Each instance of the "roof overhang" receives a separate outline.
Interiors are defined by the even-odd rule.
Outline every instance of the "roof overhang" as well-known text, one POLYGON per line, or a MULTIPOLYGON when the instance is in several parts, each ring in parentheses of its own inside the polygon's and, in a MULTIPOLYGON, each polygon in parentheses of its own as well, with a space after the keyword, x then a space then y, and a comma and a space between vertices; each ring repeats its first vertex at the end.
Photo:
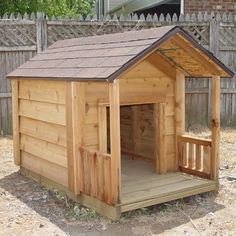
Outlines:
POLYGON ((132 67, 152 54, 157 52, 166 60, 175 65, 176 68, 180 70, 184 73, 186 77, 197 78, 202 78, 213 77, 214 75, 223 77, 228 78, 232 78, 235 74, 228 68, 210 52, 203 47, 186 32, 179 27, 174 27, 158 40, 145 50, 144 50, 131 60, 110 76, 107 80, 112 81, 123 74, 132 67), (185 51, 188 55, 191 52, 188 50, 192 50, 191 57, 199 64, 198 71, 200 67, 205 67, 210 72, 202 74, 192 74, 187 70, 185 65, 180 65, 182 64, 177 62, 171 57, 162 52, 165 50, 171 52, 172 48, 165 48, 165 47, 171 39, 177 40, 174 38, 177 37, 179 42, 178 46, 185 51), (185 41, 189 42, 189 44, 183 43, 185 41), (182 39, 181 46, 179 45, 182 39))
POLYGON ((146 1, 140 0, 130 0, 132 1, 128 1, 112 9, 108 12, 108 14, 112 14, 121 15, 121 14, 125 15, 141 10, 149 9, 150 8, 155 7, 162 4, 179 4, 179 0, 144 0, 146 1))

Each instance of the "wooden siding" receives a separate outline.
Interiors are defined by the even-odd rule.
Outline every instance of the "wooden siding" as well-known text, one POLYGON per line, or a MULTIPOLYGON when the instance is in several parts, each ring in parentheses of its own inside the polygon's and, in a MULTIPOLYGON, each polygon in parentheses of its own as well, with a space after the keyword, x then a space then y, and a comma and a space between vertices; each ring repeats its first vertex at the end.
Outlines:
MULTIPOLYGON (((171 171, 175 169, 175 127, 174 123, 175 119, 174 114, 174 98, 175 84, 174 80, 169 78, 161 72, 153 65, 146 61, 143 61, 132 70, 123 76, 120 80, 120 100, 121 104, 133 99, 133 97, 138 98, 140 104, 145 103, 144 97, 147 99, 155 95, 162 95, 165 97, 166 109, 165 125, 167 129, 166 132, 166 138, 167 146, 172 145, 173 148, 168 148, 166 153, 167 157, 167 171, 171 171)), ((131 130, 132 121, 129 120, 133 114, 130 110, 130 106, 121 106, 121 147, 127 150, 131 143, 136 143, 137 145, 136 153, 148 159, 154 159, 154 153, 153 114, 153 106, 147 105, 141 106, 137 105, 137 120, 138 126, 134 128, 136 131, 136 138, 132 139, 129 130, 131 130)), ((103 125, 98 123, 98 104, 103 103, 108 103, 108 83, 91 82, 86 84, 85 95, 85 112, 84 141, 85 147, 96 150, 99 150, 99 125, 103 125)))
MULTIPOLYGON (((161 72, 152 64, 146 61, 143 61, 131 71, 126 74, 120 81, 120 91, 121 101, 125 98, 136 96, 140 98, 140 104, 142 104, 143 98, 153 95, 164 95, 165 97, 166 110, 165 114, 166 140, 166 146, 168 147, 166 151, 166 170, 171 171, 175 170, 175 116, 174 98, 175 94, 174 88, 175 84, 175 80, 169 78, 161 72)), ((121 117, 121 121, 124 121, 125 126, 121 123, 122 147, 131 147, 130 135, 135 135, 133 142, 133 149, 135 153, 147 158, 148 159, 154 159, 154 135, 153 130, 154 126, 153 122, 154 118, 153 109, 153 105, 143 105, 141 106, 137 105, 134 112, 128 112, 128 117, 125 116, 121 117), (126 120, 130 117, 134 116, 136 114, 135 123, 129 122, 126 120), (130 133, 126 130, 130 130, 133 129, 135 133, 130 133), (135 127, 127 127, 132 124, 137 126, 135 127)), ((123 113, 121 107, 121 114, 125 114, 123 113)))
POLYGON ((65 90, 66 82, 57 82, 53 84, 49 81, 31 81, 21 80, 19 83, 19 116, 20 148, 20 160, 23 167, 40 175, 63 185, 67 187, 67 152, 66 133, 65 122, 66 118, 65 111, 65 90))
POLYGON ((85 147, 96 150, 99 150, 99 135, 98 130, 99 132, 98 115, 99 117, 98 111, 98 107, 99 101, 106 101, 108 104, 109 98, 109 96, 108 83, 92 82, 85 84, 85 114, 84 139, 84 143, 85 147))

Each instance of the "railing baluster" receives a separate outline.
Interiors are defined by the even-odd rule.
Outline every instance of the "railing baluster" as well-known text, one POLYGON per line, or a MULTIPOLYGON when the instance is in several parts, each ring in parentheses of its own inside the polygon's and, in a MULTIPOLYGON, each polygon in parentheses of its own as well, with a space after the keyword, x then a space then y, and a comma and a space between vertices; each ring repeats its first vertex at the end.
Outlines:
POLYGON ((210 151, 210 147, 208 146, 204 146, 203 149, 203 171, 206 173, 210 173, 210 156, 211 152, 210 151))
POLYGON ((104 162, 102 157, 99 153, 97 158, 98 164, 98 176, 97 180, 98 188, 97 186, 98 192, 98 197, 101 201, 104 197, 104 176, 103 178, 104 170, 104 162))
POLYGON ((97 176, 96 163, 97 155, 95 152, 94 154, 90 156, 90 172, 91 188, 91 196, 92 196, 96 197, 97 195, 97 186, 96 182, 97 176))
POLYGON ((182 157, 183 161, 183 166, 186 167, 187 165, 187 143, 182 142, 183 146, 183 159, 182 157))
POLYGON ((177 148, 178 154, 177 152, 179 162, 179 166, 183 166, 183 149, 184 143, 180 142, 177 143, 178 149, 177 148))
POLYGON ((201 171, 202 166, 202 162, 201 149, 202 146, 198 144, 196 144, 196 164, 195 169, 201 171))
POLYGON ((188 167, 191 169, 193 169, 194 164, 193 161, 194 161, 193 158, 193 144, 189 143, 188 147, 189 145, 188 154, 188 167))

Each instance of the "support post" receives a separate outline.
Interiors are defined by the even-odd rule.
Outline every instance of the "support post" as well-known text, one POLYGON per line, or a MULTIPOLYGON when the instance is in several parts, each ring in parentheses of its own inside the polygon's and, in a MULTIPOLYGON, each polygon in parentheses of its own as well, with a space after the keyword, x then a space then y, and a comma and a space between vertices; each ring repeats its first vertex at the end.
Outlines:
POLYGON ((120 109, 119 80, 115 79, 112 84, 111 82, 109 85, 109 91, 110 113, 110 135, 111 157, 111 189, 112 203, 117 205, 120 201, 121 176, 121 159, 120 138, 120 109))
POLYGON ((13 130, 13 144, 14 158, 14 162, 16 165, 20 165, 21 162, 20 157, 20 149, 19 124, 19 101, 18 97, 19 93, 19 84, 18 80, 14 80, 11 80, 12 88, 12 112, 13 130))
POLYGON ((159 103, 154 105, 154 145, 155 165, 155 170, 157 173, 164 174, 166 173, 166 141, 165 122, 165 103, 159 103))
POLYGON ((175 87, 175 122, 176 130, 175 128, 176 136, 176 146, 175 150, 176 156, 175 161, 176 165, 176 169, 177 171, 179 167, 178 166, 179 162, 178 160, 177 143, 177 136, 182 135, 185 133, 185 78, 184 74, 177 70, 176 76, 175 87))
MULTIPOLYGON (((213 19, 210 21, 209 30, 209 50, 215 55, 213 56, 219 57, 219 32, 220 28, 219 21, 215 20, 217 19, 213 19)), ((209 77, 208 82, 208 117, 207 121, 209 125, 211 120, 212 100, 212 87, 211 80, 209 77)))
POLYGON ((84 84, 77 82, 68 82, 66 92, 66 123, 67 145, 67 149, 68 171, 68 187, 69 191, 74 192, 72 193, 79 194, 83 189, 83 172, 81 156, 79 149, 83 144, 83 130, 85 111, 85 105, 84 84))
POLYGON ((220 135, 220 76, 214 76, 216 77, 212 77, 212 138, 211 157, 211 179, 217 182, 218 184, 219 178, 219 155, 220 135))

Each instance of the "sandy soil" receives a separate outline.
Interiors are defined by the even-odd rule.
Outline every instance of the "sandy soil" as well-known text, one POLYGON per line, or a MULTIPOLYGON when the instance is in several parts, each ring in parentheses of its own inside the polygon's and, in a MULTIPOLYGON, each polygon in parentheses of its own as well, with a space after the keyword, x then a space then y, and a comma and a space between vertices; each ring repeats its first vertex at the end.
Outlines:
MULTIPOLYGON (((236 129, 223 129, 221 137, 220 187, 219 193, 208 193, 195 196, 135 211, 122 215, 121 221, 113 222, 91 210, 85 208, 68 199, 64 194, 55 190, 49 190, 35 182, 19 175, 18 168, 13 164, 12 141, 10 138, 0 138, 0 235, 25 235, 92 235, 96 236, 101 235, 175 235, 236 235, 236 180, 229 178, 231 174, 236 173, 236 129)), ((209 137, 209 132, 206 130, 198 131, 197 135, 203 137, 209 137)))

